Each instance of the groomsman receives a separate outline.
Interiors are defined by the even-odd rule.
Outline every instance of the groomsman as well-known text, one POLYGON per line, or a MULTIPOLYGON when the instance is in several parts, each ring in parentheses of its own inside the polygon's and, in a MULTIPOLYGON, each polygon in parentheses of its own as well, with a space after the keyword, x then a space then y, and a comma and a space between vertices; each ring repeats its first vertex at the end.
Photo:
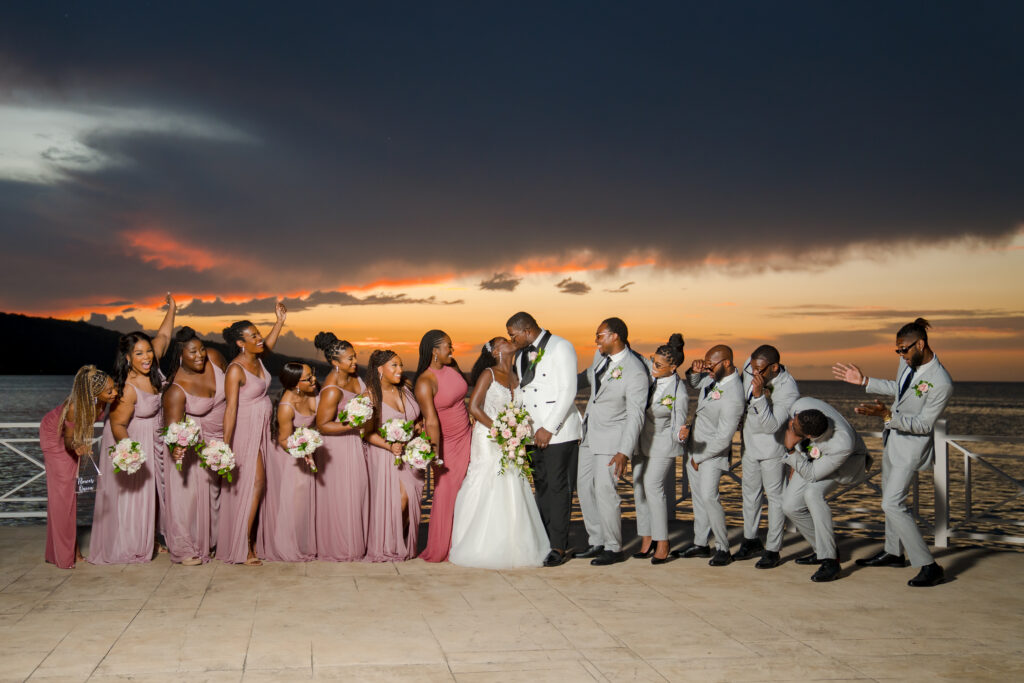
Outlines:
POLYGON ((791 407, 792 416, 784 433, 785 463, 794 470, 785 491, 783 506, 784 514, 792 520, 812 548, 813 553, 795 560, 797 564, 820 564, 810 579, 818 583, 838 579, 841 570, 834 536, 831 510, 825 497, 840 484, 850 484, 859 480, 865 472, 867 449, 861 437, 841 414, 830 405, 816 398, 801 397, 791 407))
POLYGON ((800 397, 796 381, 780 362, 780 353, 774 346, 762 345, 755 350, 744 365, 742 375, 746 405, 746 416, 743 424, 742 487, 742 508, 744 524, 744 538, 738 550, 732 557, 736 560, 747 560, 763 550, 762 556, 755 566, 761 570, 778 566, 786 519, 782 507, 784 484, 784 457, 786 450, 783 443, 792 404, 800 397), (766 496, 768 503, 768 527, 766 545, 763 547, 758 535, 762 504, 766 496))
POLYGON ((591 565, 608 565, 623 561, 620 504, 617 483, 635 449, 643 424, 650 379, 646 364, 628 345, 628 328, 622 319, 614 317, 602 321, 596 331, 595 342, 597 347, 592 364, 586 371, 586 380, 592 391, 584 414, 579 454, 577 490, 590 547, 579 557, 591 557, 591 565))
POLYGON ((944 573, 929 551, 905 502, 915 471, 929 467, 933 462, 933 435, 935 423, 944 410, 953 393, 952 380, 929 345, 927 331, 931 325, 922 317, 905 325, 897 332, 895 352, 900 356, 896 381, 866 377, 856 365, 838 363, 832 367, 836 379, 866 387, 866 393, 886 395, 895 398, 890 406, 878 400, 858 406, 855 410, 859 414, 883 417, 882 508, 885 513, 885 544, 883 550, 871 558, 857 560, 858 565, 871 567, 886 566, 906 566, 901 547, 906 549, 911 565, 921 570, 908 584, 913 587, 931 587, 944 581, 944 573))
POLYGON ((689 434, 687 474, 689 479, 694 513, 694 540, 692 544, 672 552, 675 557, 709 557, 711 553, 708 543, 709 534, 713 532, 716 543, 716 551, 709 562, 710 566, 723 566, 731 563, 725 516, 719 497, 719 484, 721 476, 729 469, 732 439, 737 430, 744 409, 743 384, 733 363, 733 351, 729 346, 719 345, 709 349, 704 359, 695 360, 686 374, 690 385, 698 389, 698 400, 693 427, 689 434))
POLYGON ((581 417, 575 406, 577 387, 577 354, 569 341, 540 328, 533 317, 521 311, 507 320, 507 331, 514 346, 518 349, 513 364, 520 379, 519 394, 534 423, 533 476, 537 503, 552 549, 544 562, 545 566, 557 566, 569 559, 569 528, 572 500, 572 491, 576 478, 579 439, 581 435, 581 417))

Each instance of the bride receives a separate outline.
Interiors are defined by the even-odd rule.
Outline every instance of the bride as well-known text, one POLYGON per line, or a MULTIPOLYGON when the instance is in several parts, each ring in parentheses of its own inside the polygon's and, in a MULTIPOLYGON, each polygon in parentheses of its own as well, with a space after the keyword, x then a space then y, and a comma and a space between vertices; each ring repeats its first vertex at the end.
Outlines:
POLYGON ((516 381, 511 371, 515 349, 508 340, 498 337, 485 344, 472 372, 471 383, 474 387, 470 400, 470 412, 476 421, 472 434, 471 455, 468 472, 456 498, 451 547, 449 560, 456 565, 494 569, 540 566, 550 551, 550 545, 528 479, 512 470, 500 473, 501 448, 487 436, 493 419, 513 397, 516 381))

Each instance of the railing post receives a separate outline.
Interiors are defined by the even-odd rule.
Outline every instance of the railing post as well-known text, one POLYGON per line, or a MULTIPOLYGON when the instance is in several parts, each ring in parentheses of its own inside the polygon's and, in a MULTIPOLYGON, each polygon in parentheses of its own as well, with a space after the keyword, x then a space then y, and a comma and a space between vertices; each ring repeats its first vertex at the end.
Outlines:
POLYGON ((934 432, 934 448, 935 460, 933 480, 934 484, 934 545, 938 548, 948 548, 949 528, 949 492, 948 481, 949 477, 948 458, 947 420, 941 419, 936 422, 934 432))

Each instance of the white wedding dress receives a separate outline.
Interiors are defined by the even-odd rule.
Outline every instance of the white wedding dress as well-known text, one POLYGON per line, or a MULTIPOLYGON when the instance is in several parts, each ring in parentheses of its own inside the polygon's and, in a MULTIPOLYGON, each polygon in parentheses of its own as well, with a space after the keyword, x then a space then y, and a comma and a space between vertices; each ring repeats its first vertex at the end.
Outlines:
MULTIPOLYGON (((528 480, 511 470, 499 475, 501 451, 497 444, 488 438, 488 429, 478 422, 472 433, 470 465, 455 502, 450 562, 457 565, 493 569, 541 566, 551 548, 528 480)), ((492 382, 485 395, 484 411, 491 418, 497 415, 512 397, 510 391, 494 379, 492 371, 492 382)))

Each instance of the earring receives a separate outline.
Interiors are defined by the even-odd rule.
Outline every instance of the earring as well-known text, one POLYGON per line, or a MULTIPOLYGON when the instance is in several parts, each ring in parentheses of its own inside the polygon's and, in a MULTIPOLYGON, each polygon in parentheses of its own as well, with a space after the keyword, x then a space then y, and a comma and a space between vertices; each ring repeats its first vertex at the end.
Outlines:
POLYGON ((433 355, 433 362, 437 363, 438 359, 436 352, 434 352, 433 355))

